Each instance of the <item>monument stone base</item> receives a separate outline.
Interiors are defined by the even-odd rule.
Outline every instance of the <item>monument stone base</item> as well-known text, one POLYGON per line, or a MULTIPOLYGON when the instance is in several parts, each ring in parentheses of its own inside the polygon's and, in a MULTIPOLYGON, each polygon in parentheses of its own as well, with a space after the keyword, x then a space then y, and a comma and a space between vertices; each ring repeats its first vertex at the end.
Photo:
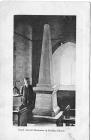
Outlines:
POLYGON ((33 118, 32 123, 36 124, 39 123, 55 123, 61 118, 63 111, 59 111, 59 112, 56 116, 52 117, 54 116, 46 116, 34 115, 33 118))
POLYGON ((36 98, 35 107, 33 111, 33 115, 48 116, 52 116, 53 117, 57 115, 60 110, 60 109, 57 104, 57 97, 56 92, 51 91, 53 90, 47 91, 49 90, 42 91, 44 90, 39 90, 36 88, 35 87, 36 91, 35 89, 36 94, 36 98))

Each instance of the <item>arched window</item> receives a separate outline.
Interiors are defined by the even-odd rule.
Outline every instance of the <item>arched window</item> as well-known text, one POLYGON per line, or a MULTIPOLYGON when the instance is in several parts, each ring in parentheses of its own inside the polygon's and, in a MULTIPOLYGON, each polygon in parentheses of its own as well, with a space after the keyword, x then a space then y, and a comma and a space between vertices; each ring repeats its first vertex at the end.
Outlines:
POLYGON ((53 54, 52 58, 53 60, 53 74, 54 84, 65 90, 65 88, 70 89, 68 88, 74 89, 75 87, 75 77, 76 71, 75 73, 76 69, 76 45, 73 43, 69 42, 67 43, 66 43, 60 46, 59 47, 53 54))

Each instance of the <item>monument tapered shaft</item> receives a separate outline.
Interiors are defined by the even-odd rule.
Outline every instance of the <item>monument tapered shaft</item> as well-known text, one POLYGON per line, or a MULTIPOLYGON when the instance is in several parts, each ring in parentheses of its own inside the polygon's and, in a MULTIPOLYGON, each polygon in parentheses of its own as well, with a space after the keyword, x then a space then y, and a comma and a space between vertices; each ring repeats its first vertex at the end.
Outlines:
POLYGON ((43 40, 42 44, 41 59, 40 64, 39 79, 37 87, 38 86, 43 86, 41 87, 51 88, 52 86, 52 48, 51 41, 50 28, 48 24, 45 24, 44 27, 43 40))

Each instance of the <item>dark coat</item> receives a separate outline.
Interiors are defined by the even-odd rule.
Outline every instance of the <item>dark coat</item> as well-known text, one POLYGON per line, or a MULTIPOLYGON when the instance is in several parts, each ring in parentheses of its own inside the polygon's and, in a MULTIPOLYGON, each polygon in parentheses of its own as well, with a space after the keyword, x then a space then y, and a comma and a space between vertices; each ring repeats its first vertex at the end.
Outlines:
POLYGON ((22 102, 23 100, 23 105, 28 106, 30 106, 32 110, 34 107, 35 101, 35 97, 32 86, 30 85, 27 86, 29 87, 23 86, 21 92, 22 96, 23 94, 23 98, 22 102))

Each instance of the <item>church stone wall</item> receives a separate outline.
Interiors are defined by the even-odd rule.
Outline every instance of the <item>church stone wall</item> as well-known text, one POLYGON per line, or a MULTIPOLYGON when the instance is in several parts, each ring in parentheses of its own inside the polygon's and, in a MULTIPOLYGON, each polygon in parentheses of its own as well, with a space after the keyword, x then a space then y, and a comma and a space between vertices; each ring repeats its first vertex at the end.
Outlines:
POLYGON ((14 35, 14 66, 13 64, 14 68, 13 70, 14 86, 16 83, 16 85, 19 89, 20 87, 23 83, 23 78, 25 77, 29 77, 32 82, 32 30, 31 26, 22 24, 20 24, 15 28, 14 35))

